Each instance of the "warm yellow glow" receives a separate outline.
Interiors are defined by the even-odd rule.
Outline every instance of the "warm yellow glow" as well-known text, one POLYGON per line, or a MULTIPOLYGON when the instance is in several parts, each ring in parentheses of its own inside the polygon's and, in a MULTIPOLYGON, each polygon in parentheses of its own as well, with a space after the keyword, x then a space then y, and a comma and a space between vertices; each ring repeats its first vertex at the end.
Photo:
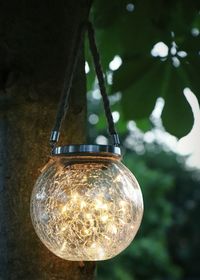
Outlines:
POLYGON ((107 222, 105 221, 109 220, 109 216, 105 214, 100 217, 100 218, 102 222, 107 222))
POLYGON ((31 201, 31 215, 34 227, 42 242, 55 254, 60 257, 65 259, 78 261, 83 260, 101 260, 110 258, 118 254, 128 246, 133 239, 139 227, 143 212, 143 204, 142 195, 136 179, 126 167, 118 160, 114 158, 103 157, 99 158, 93 157, 88 158, 81 157, 80 161, 75 158, 70 158, 64 157, 49 162, 38 179, 34 188, 31 201))

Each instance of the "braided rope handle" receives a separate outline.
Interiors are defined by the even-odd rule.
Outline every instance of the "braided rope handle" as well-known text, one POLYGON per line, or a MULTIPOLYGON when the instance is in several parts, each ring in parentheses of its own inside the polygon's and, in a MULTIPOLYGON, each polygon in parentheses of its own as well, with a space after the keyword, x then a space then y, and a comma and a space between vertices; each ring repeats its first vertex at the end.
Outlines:
POLYGON ((106 92, 105 82, 103 72, 100 61, 100 56, 97 47, 95 39, 95 34, 94 29, 91 22, 86 22, 88 23, 82 25, 77 33, 75 43, 71 50, 72 54, 72 64, 67 66, 66 77, 64 84, 63 89, 60 100, 56 117, 54 126, 51 133, 50 139, 50 143, 53 148, 58 141, 60 132, 59 132, 63 121, 66 115, 68 108, 68 103, 69 95, 71 90, 73 79, 76 69, 84 36, 85 31, 87 28, 88 34, 89 44, 92 55, 99 86, 103 101, 104 109, 106 116, 108 125, 108 129, 113 141, 113 145, 118 146, 120 145, 119 137, 116 131, 111 111, 110 104, 108 96, 106 92))

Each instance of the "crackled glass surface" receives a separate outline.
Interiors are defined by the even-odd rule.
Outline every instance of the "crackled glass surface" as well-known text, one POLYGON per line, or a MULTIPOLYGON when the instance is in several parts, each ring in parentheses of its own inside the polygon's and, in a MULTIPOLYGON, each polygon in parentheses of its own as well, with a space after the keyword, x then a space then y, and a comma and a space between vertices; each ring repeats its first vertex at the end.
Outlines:
POLYGON ((104 260, 115 256, 125 249, 132 241, 140 225, 143 213, 143 201, 141 191, 138 183, 136 179, 128 169, 117 159, 113 157, 82 156, 80 157, 57 157, 50 160, 43 170, 34 187, 31 200, 31 216, 34 227, 39 237, 46 247, 56 255, 64 259, 76 261, 85 260, 104 260))

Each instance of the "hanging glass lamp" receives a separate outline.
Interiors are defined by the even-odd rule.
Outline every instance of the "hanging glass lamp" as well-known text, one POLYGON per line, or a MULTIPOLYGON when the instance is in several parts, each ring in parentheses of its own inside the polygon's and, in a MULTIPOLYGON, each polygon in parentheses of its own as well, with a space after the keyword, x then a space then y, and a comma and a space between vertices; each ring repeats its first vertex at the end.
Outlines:
MULTIPOLYGON (((138 182, 134 176, 121 162, 121 150, 119 146, 119 139, 114 126, 107 96, 102 86, 102 82, 103 72, 96 69, 98 79, 104 103, 105 110, 108 121, 109 130, 113 140, 113 145, 71 145, 58 147, 54 146, 52 150, 51 158, 47 164, 42 170, 41 174, 37 180, 32 193, 31 202, 31 216, 34 228, 40 239, 48 249, 56 255, 66 260, 79 261, 92 261, 109 259, 115 256, 125 249, 131 242, 135 236, 140 225, 143 213, 143 200, 141 191, 138 182)), ((94 41, 94 32, 90 23, 88 30, 90 45, 96 68, 98 68, 98 55, 94 41)), ((58 128, 62 122, 57 117, 57 123, 51 135, 51 143, 57 143, 59 134, 58 128)), ((65 106, 68 95, 65 93, 65 102, 60 104, 61 112, 65 106)), ((77 43, 77 50, 81 47, 77 43)), ((73 63, 76 65, 77 58, 73 63)))

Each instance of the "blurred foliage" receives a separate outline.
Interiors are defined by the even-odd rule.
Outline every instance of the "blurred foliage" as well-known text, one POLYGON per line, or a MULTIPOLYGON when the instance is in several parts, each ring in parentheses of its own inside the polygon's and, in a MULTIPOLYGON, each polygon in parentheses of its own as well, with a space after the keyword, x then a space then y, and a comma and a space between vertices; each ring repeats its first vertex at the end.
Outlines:
MULTIPOLYGON (((165 146, 154 141, 149 144, 145 143, 143 132, 159 130, 164 133, 162 122, 166 130, 177 137, 181 137, 189 132, 193 123, 193 117, 191 109, 183 93, 184 87, 189 87, 200 101, 200 80, 198 76, 198 68, 200 68, 200 12, 200 1, 175 0, 157 0, 152 1, 142 0, 129 1, 123 0, 96 0, 93 7, 92 18, 96 28, 97 41, 101 56, 112 110, 118 116, 117 127, 124 149, 124 156, 123 161, 134 174, 140 183, 144 198, 145 211, 141 227, 133 243, 123 252, 113 259, 98 263, 97 280, 200 280, 200 274, 199 260, 200 256, 200 225, 198 221, 200 212, 200 172, 189 168, 186 164, 186 158, 178 155, 165 146), (153 119, 151 113, 159 96, 165 100, 165 105, 161 115, 162 119, 153 119), (169 49, 165 57, 153 56, 151 52, 157 42, 163 42, 169 49), (115 70, 110 69, 110 63, 117 54, 122 60, 121 66, 115 70), (129 120, 134 120, 137 126, 133 129, 134 121, 131 129, 129 120)), ((86 57, 90 70, 87 75, 88 93, 89 142, 94 142, 99 135, 106 143, 105 117, 102 102, 96 81, 90 53, 86 41, 86 57)))
POLYGON ((134 151, 126 151, 124 159, 125 164, 130 168, 137 178, 140 183, 143 192, 145 209, 144 215, 141 227, 133 243, 122 253, 113 259, 98 263, 98 280, 141 280, 146 279, 150 280, 181 279, 183 280, 200 279, 200 271, 199 262, 200 256, 199 245, 200 225, 198 222, 198 216, 200 212, 200 193, 199 184, 200 182, 199 173, 195 171, 187 170, 183 162, 184 159, 171 152, 164 152, 162 148, 156 144, 147 144, 145 154, 139 156, 134 151))
MULTIPOLYGON (((200 210, 200 172, 189 168, 185 163, 187 158, 170 151, 168 147, 155 141, 149 144, 144 141, 144 134, 136 127, 131 128, 123 118, 123 113, 119 111, 120 117, 117 123, 117 128, 121 131, 120 136, 122 143, 124 156, 123 160, 125 164, 133 173, 140 183, 144 198, 145 211, 141 227, 133 243, 123 252, 113 259, 98 263, 97 280, 179 280, 200 280, 200 269, 199 265, 200 253, 200 225, 198 222, 200 210)), ((108 141, 102 102, 98 91, 96 88, 88 94, 89 138, 88 143, 99 143, 98 136, 103 137, 100 142, 108 141)), ((119 102, 119 96, 111 94, 110 99, 113 109, 119 102)), ((142 123, 143 127, 147 124, 142 123)))
MULTIPOLYGON (((200 27, 200 2, 193 0, 190 1, 186 0, 156 0, 152 1, 144 0, 126 1, 128 0, 96 0, 93 7, 92 18, 96 28, 98 45, 102 60, 103 67, 107 75, 111 75, 113 82, 107 87, 110 93, 122 92, 122 99, 117 108, 121 113, 125 121, 132 119, 136 120, 140 124, 148 124, 148 119, 154 107, 158 97, 163 97, 165 101, 165 105, 162 114, 162 119, 164 126, 168 132, 178 137, 182 137, 188 133, 192 127, 193 121, 193 115, 190 106, 183 93, 184 87, 189 87, 196 95, 199 101, 200 97, 200 80, 198 77, 198 70, 200 67, 200 37, 199 33, 200 27), (163 42, 168 48, 169 52, 165 57, 153 56, 151 51, 157 42, 163 42), (117 54, 122 58, 122 64, 117 70, 113 71, 109 68, 109 64, 117 54)), ((93 83, 95 78, 90 55, 86 46, 86 55, 90 70, 88 74, 88 88, 92 89, 93 83)))

